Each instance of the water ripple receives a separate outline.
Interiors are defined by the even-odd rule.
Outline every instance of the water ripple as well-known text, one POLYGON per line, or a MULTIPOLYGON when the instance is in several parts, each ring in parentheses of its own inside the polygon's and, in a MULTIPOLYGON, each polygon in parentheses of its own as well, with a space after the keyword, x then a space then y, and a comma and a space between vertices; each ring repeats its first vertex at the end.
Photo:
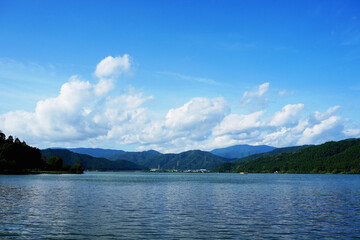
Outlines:
POLYGON ((48 175, 0 176, 0 238, 9 239, 153 239, 327 239, 343 239, 360 238, 360 175, 300 175, 250 174, 246 175, 232 174, 173 174, 151 173, 99 173, 79 175, 48 175))

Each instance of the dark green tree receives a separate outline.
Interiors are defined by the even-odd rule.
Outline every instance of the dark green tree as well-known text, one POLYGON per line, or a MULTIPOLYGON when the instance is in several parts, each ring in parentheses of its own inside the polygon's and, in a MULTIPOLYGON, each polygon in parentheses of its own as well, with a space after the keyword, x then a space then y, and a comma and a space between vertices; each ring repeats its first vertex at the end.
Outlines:
POLYGON ((0 143, 4 142, 6 140, 6 136, 1 130, 0 132, 0 143))
POLYGON ((84 173, 82 172, 86 169, 82 166, 82 163, 81 162, 77 162, 74 167, 74 169, 73 167, 74 172, 79 173, 84 173))
POLYGON ((48 158, 48 165, 50 170, 62 170, 63 164, 63 160, 59 157, 55 156, 48 158))
POLYGON ((13 143, 14 141, 13 137, 10 135, 7 140, 9 143, 13 143))
POLYGON ((11 172, 20 172, 29 170, 34 169, 41 169, 44 167, 44 163, 41 157, 41 154, 39 149, 31 147, 25 144, 16 144, 10 141, 6 141, 0 145, 0 158, 1 162, 0 167, 0 171, 11 172))

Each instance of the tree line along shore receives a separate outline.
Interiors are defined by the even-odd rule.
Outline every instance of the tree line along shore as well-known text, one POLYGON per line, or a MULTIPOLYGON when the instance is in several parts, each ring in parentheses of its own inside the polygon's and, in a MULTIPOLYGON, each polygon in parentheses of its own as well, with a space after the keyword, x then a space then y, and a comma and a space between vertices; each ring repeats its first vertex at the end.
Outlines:
POLYGON ((14 139, 11 135, 7 137, 4 133, 0 131, 0 174, 25 174, 48 173, 73 173, 79 174, 84 172, 84 168, 80 162, 76 163, 74 166, 68 165, 63 165, 63 162, 61 158, 56 156, 53 156, 47 159, 42 155, 40 150, 31 146, 27 145, 25 141, 21 141, 17 138, 14 139))

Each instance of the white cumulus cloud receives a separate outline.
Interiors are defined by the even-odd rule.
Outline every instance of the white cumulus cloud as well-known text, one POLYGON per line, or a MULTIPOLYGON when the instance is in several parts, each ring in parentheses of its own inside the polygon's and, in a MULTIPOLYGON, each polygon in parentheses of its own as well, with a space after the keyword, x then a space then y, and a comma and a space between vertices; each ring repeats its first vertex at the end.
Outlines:
POLYGON ((298 144, 303 145, 301 144, 320 143, 325 141, 334 140, 338 140, 339 137, 345 137, 342 133, 344 129, 343 119, 338 116, 330 116, 326 119, 322 120, 319 122, 313 125, 309 126, 303 131, 302 135, 298 141, 298 144))
POLYGON ((300 114, 305 105, 301 104, 288 104, 275 114, 272 118, 268 119, 264 116, 264 111, 260 111, 245 115, 231 114, 227 115, 221 123, 213 129, 213 135, 215 138, 211 144, 213 147, 221 147, 237 144, 250 144, 255 145, 264 144, 279 147, 307 144, 315 144, 333 140, 338 140, 344 138, 346 134, 357 134, 356 130, 344 132, 344 127, 345 119, 335 115, 336 110, 340 107, 336 106, 330 108, 325 112, 315 112, 304 118, 300 114))
POLYGON ((100 79, 98 83, 94 86, 94 90, 96 95, 99 96, 107 94, 108 92, 115 88, 115 87, 114 83, 112 79, 100 79))
POLYGON ((281 109, 281 111, 277 112, 274 116, 270 123, 271 126, 282 126, 286 125, 290 123, 295 123, 299 120, 297 118, 300 112, 304 107, 304 105, 302 104, 288 104, 281 109))
POLYGON ((240 135, 244 133, 246 133, 256 128, 259 128, 263 126, 263 124, 259 118, 263 115, 264 111, 259 111, 246 115, 231 114, 225 117, 223 121, 217 126, 213 129, 213 132, 214 136, 229 135, 240 135))
POLYGON ((167 114, 165 123, 168 127, 182 130, 189 129, 205 128, 209 129, 215 126, 218 122, 222 120, 227 110, 226 102, 224 98, 217 98, 213 99, 203 98, 194 98, 181 107, 176 109, 170 109, 167 114))
MULTIPOLYGON (((106 140, 116 137, 117 132, 127 136, 134 135, 131 131, 135 130, 140 131, 143 123, 147 121, 146 109, 141 106, 146 102, 152 99, 152 97, 144 97, 142 93, 131 88, 119 95, 115 96, 105 96, 109 91, 115 87, 111 79, 100 79, 98 83, 93 84, 88 81, 83 81, 77 76, 72 76, 69 80, 62 85, 58 96, 46 99, 38 102, 33 112, 15 111, 0 115, 0 129, 5 132, 19 136, 36 145, 48 146, 65 144, 98 139, 106 140)), ((129 57, 124 55, 123 62, 129 57)))
POLYGON ((211 135, 213 128, 222 121, 225 116, 230 111, 224 98, 220 97, 215 99, 203 98, 194 98, 179 108, 170 109, 166 115, 164 120, 154 121, 148 124, 139 136, 141 143, 148 145, 160 150, 162 149, 167 152, 172 151, 186 150, 193 149, 200 146, 202 142, 207 140, 211 135))
POLYGON ((123 73, 128 72, 130 69, 130 57, 127 53, 122 56, 115 57, 109 56, 105 58, 96 66, 95 75, 100 78, 109 77, 113 76, 120 75, 123 73))

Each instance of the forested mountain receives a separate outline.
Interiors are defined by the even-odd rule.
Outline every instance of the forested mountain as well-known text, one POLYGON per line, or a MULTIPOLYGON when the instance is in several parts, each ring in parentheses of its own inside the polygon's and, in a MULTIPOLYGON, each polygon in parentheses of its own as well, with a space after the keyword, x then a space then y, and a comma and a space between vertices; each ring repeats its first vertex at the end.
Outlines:
POLYGON ((46 149, 41 151, 41 153, 48 158, 53 156, 57 156, 63 159, 64 164, 72 165, 77 162, 80 162, 85 169, 86 170, 112 171, 123 171, 144 170, 148 170, 148 168, 139 165, 129 161, 123 160, 111 161, 107 159, 103 158, 96 158, 89 155, 75 153, 65 149, 46 149))
POLYGON ((265 145, 254 146, 248 145, 236 145, 234 146, 230 146, 230 147, 214 149, 215 150, 210 151, 210 153, 223 157, 232 159, 245 157, 251 155, 259 153, 268 152, 277 148, 265 145))
POLYGON ((329 142, 316 146, 312 146, 290 153, 282 153, 274 155, 265 155, 255 159, 242 162, 229 163, 223 164, 214 169, 214 171, 223 172, 240 172, 263 173, 271 173, 275 172, 288 173, 360 173, 360 139, 350 139, 337 142, 329 142))

